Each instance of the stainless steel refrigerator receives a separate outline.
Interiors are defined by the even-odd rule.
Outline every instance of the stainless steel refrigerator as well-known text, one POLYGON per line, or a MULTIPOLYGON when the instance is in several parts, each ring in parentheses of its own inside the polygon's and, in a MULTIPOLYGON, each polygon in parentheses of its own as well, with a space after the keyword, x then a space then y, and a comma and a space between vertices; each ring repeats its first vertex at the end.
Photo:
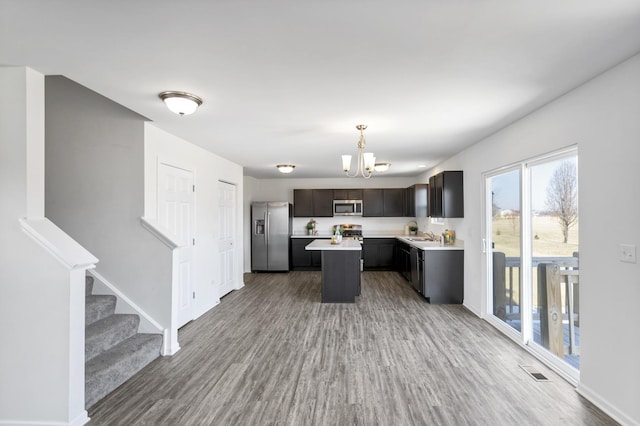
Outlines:
POLYGON ((252 235, 251 248, 251 257, 252 271, 289 271, 289 241, 292 221, 291 206, 288 202, 253 202, 251 213, 252 235))

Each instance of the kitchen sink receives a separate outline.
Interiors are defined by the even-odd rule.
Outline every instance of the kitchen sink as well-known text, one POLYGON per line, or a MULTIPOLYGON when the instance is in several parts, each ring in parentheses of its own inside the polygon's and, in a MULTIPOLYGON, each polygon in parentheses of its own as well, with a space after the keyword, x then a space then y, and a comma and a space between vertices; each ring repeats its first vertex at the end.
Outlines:
POLYGON ((432 241, 434 240, 422 237, 407 237, 405 238, 409 241, 432 241))

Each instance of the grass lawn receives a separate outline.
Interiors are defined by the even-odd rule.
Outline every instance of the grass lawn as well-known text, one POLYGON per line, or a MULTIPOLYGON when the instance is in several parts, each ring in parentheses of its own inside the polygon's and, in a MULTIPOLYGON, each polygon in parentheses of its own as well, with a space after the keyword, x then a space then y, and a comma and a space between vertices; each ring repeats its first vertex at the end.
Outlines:
MULTIPOLYGON (((549 216, 535 216, 532 218, 533 248, 533 256, 572 256, 574 252, 578 252, 578 243, 579 245, 578 233, 579 223, 569 229, 569 236, 568 243, 563 243, 563 237, 561 227, 556 218, 549 216)), ((498 217, 493 219, 493 240, 495 244, 495 250, 504 252, 507 257, 515 257, 520 255, 520 222, 519 217, 509 218, 502 218, 498 217)))

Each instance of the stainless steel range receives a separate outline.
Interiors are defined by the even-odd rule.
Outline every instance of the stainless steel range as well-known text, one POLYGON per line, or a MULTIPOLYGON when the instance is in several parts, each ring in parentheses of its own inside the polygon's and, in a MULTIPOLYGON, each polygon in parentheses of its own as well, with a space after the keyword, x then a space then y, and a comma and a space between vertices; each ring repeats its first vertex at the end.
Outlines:
MULTIPOLYGON (((335 234, 336 227, 342 231, 342 240, 355 240, 359 241, 362 246, 363 244, 362 226, 358 224, 342 224, 338 225, 335 225, 333 230, 335 234)), ((364 250, 361 251, 360 267, 360 271, 363 271, 364 259, 364 250)))

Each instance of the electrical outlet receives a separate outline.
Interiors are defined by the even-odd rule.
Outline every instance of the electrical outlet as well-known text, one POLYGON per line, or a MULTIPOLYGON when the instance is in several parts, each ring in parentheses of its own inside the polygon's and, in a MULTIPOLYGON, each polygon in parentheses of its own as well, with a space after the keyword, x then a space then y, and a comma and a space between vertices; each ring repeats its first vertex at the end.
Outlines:
POLYGON ((619 249, 619 260, 623 262, 636 263, 636 246, 627 244, 620 244, 619 249))

